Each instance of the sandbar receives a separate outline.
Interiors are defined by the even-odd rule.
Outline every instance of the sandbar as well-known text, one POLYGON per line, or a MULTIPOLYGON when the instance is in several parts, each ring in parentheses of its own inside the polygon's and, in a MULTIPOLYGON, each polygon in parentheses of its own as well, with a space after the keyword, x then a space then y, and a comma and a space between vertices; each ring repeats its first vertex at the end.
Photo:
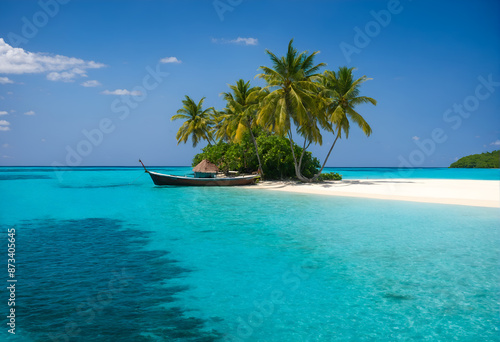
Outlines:
POLYGON ((304 183, 289 181, 263 181, 254 186, 248 187, 266 190, 336 196, 359 197, 377 199, 435 203, 474 206, 500 208, 500 181, 494 180, 471 180, 439 179, 347 179, 339 181, 326 181, 322 183, 304 183))

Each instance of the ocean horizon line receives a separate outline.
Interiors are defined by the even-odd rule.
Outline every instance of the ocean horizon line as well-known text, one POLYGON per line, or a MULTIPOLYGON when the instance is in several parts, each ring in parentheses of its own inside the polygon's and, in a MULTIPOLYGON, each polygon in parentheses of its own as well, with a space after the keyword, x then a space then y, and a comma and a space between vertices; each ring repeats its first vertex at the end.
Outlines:
MULTIPOLYGON (((141 165, 137 166, 127 165, 100 165, 78 166, 58 166, 56 167, 48 165, 0 165, 0 168, 19 167, 25 167, 29 168, 38 167, 60 169, 67 169, 90 168, 107 168, 111 167, 120 168, 139 168, 143 169, 141 165)), ((447 166, 419 167, 408 167, 386 166, 325 166, 325 168, 359 168, 382 169, 409 169, 407 170, 416 169, 447 169, 451 167, 447 166)), ((148 167, 193 167, 190 165, 148 165, 148 167)), ((490 169, 492 170, 497 168, 483 168, 486 169, 490 169)), ((460 168, 463 169, 474 169, 472 168, 460 168)))

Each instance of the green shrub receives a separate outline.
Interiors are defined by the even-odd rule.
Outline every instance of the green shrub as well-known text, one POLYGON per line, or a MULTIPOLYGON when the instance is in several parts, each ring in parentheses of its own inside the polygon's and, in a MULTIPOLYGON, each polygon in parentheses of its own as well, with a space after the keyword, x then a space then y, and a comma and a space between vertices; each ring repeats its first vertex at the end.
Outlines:
POLYGON ((193 160, 192 166, 196 165, 204 159, 206 159, 218 166, 220 171, 226 173, 229 171, 237 171, 245 173, 250 173, 258 170, 258 161, 253 146, 248 144, 244 141, 239 144, 228 143, 220 141, 215 145, 209 145, 202 149, 202 153, 196 154, 193 160))
MULTIPOLYGON (((265 179, 287 179, 296 177, 293 157, 290 148, 290 141, 286 138, 273 135, 260 135, 257 140, 265 179)), ((306 151, 303 158, 302 165, 302 174, 304 177, 311 178, 317 173, 320 166, 320 162, 317 158, 313 157, 311 152, 306 151)), ((297 158, 300 158, 303 149, 294 143, 294 152, 297 158)))
POLYGON ((323 173, 317 178, 321 181, 330 180, 342 180, 342 175, 339 174, 334 172, 329 172, 331 173, 323 173))
MULTIPOLYGON (((258 162, 254 147, 249 135, 247 133, 239 144, 232 143, 220 142, 215 145, 209 145, 202 149, 202 153, 198 154, 194 157, 192 165, 195 166, 205 158, 218 166, 221 171, 226 172, 230 170, 245 173, 251 173, 258 170, 258 162)), ((290 148, 290 143, 287 138, 274 135, 270 135, 264 132, 256 132, 258 135, 256 139, 265 179, 284 179, 295 178, 294 160, 290 148)), ((306 178, 311 178, 317 173, 320 166, 320 162, 317 158, 313 157, 311 152, 306 151, 303 158, 302 165, 302 173, 306 178)), ((303 149, 295 144, 293 149, 298 159, 303 149)))

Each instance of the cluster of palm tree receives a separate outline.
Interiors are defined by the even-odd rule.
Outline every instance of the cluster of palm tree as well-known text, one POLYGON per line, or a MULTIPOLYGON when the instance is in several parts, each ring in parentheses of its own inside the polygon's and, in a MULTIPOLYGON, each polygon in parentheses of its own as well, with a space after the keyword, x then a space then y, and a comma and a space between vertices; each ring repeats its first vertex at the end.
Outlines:
POLYGON ((260 172, 262 167, 257 144, 252 129, 259 126, 275 134, 288 137, 294 162, 296 177, 302 181, 315 180, 321 173, 338 139, 342 138, 342 132, 347 139, 352 121, 368 136, 372 133, 371 127, 355 109, 358 105, 368 103, 376 105, 376 99, 360 95, 360 85, 370 79, 365 76, 354 80, 353 73, 354 68, 340 67, 337 72, 328 70, 319 73, 325 63, 313 64, 318 51, 311 54, 305 52, 299 53, 293 46, 293 38, 288 45, 288 50, 285 56, 279 57, 266 49, 272 63, 272 67, 260 66, 262 73, 256 75, 267 83, 265 87, 251 87, 249 81, 240 80, 234 85, 229 85, 231 92, 222 93, 227 106, 222 110, 217 112, 213 107, 203 110, 204 97, 197 103, 188 96, 183 101, 183 106, 171 120, 182 119, 186 120, 177 133, 178 143, 185 142, 191 137, 194 147, 201 140, 205 140, 211 145, 216 139, 238 143, 246 132, 250 134, 258 159, 260 172), (301 174, 302 159, 307 149, 311 144, 322 144, 324 132, 332 134, 334 141, 318 173, 311 180, 301 174), (301 156, 295 155, 293 130, 304 139, 301 156))

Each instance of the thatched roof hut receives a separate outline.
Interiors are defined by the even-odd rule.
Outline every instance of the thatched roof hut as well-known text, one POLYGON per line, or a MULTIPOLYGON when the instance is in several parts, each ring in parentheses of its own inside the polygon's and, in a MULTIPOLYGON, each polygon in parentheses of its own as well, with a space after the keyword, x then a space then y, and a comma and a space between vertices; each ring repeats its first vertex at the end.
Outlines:
POLYGON ((218 171, 218 167, 214 164, 205 159, 193 168, 194 176, 197 178, 210 178, 215 177, 218 171))

